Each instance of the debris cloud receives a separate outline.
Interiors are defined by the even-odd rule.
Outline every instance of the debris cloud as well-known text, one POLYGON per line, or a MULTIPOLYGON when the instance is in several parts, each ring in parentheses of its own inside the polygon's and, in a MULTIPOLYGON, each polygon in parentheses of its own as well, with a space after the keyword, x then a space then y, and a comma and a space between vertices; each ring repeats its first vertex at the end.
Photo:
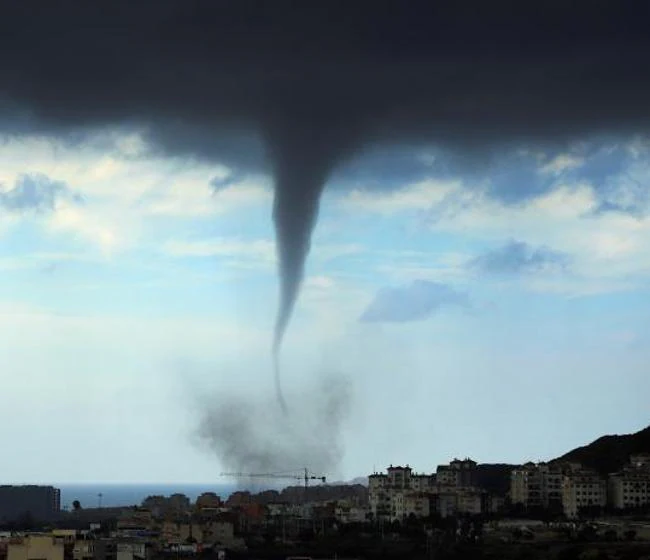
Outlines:
POLYGON ((225 470, 236 472, 255 473, 294 472, 306 467, 315 473, 329 476, 336 473, 343 455, 344 447, 344 433, 351 409, 352 391, 349 379, 341 375, 321 375, 301 392, 289 416, 283 415, 272 398, 254 398, 248 393, 215 394, 210 396, 201 408, 202 414, 197 434, 200 441, 214 453, 225 470))

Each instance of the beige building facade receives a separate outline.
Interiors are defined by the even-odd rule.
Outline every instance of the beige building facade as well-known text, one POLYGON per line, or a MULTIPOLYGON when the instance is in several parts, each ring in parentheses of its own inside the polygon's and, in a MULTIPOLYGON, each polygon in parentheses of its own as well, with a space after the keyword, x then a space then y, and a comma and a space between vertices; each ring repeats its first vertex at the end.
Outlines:
POLYGON ((63 539, 57 538, 51 535, 30 535, 25 537, 13 540, 8 543, 7 550, 7 560, 64 560, 64 544, 63 539))
POLYGON ((580 470, 565 474, 563 481, 563 505, 564 513, 569 519, 578 517, 582 510, 594 508, 604 508, 607 503, 607 483, 605 479, 593 471, 587 470, 580 470))
POLYGON ((510 489, 510 499, 513 504, 522 504, 526 509, 543 508, 554 508, 561 509, 563 502, 563 489, 564 477, 569 473, 579 468, 577 465, 566 464, 534 463, 528 463, 511 472, 510 489))

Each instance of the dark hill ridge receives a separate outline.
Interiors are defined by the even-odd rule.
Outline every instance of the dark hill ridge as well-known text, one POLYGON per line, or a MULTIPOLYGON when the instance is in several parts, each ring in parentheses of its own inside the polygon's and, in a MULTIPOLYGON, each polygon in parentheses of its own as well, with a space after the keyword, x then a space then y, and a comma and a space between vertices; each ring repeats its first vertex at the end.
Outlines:
POLYGON ((577 462, 604 475, 620 470, 629 460, 630 455, 638 453, 650 452, 650 426, 635 433, 623 435, 606 435, 585 446, 579 447, 554 460, 563 461, 577 462))
MULTIPOLYGON (((650 453, 650 426, 635 433, 622 435, 606 435, 585 446, 579 447, 549 462, 562 461, 577 462, 602 474, 606 475, 619 470, 629 462, 630 455, 640 453, 650 453)), ((505 495, 509 489, 510 479, 510 471, 521 465, 499 464, 478 464, 478 484, 490 492, 499 495, 505 495)))

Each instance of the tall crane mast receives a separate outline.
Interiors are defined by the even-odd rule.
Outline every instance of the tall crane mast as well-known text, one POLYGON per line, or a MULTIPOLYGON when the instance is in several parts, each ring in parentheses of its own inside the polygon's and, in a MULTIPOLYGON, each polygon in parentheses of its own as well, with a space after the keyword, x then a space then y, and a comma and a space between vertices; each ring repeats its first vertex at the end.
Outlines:
POLYGON ((309 481, 316 480, 326 483, 326 476, 316 475, 310 472, 308 468, 304 468, 302 475, 286 473, 247 473, 239 472, 221 473, 221 476, 237 478, 253 478, 276 479, 284 479, 301 480, 304 484, 304 499, 307 500, 307 496, 309 481))

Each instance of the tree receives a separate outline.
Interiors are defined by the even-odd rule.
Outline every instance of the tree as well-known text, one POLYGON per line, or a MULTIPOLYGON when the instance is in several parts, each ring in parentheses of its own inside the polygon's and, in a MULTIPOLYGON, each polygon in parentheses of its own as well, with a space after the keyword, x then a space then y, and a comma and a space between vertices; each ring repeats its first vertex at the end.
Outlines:
POLYGON ((72 504, 73 508, 74 511, 77 512, 81 510, 81 505, 79 500, 74 500, 72 504))

